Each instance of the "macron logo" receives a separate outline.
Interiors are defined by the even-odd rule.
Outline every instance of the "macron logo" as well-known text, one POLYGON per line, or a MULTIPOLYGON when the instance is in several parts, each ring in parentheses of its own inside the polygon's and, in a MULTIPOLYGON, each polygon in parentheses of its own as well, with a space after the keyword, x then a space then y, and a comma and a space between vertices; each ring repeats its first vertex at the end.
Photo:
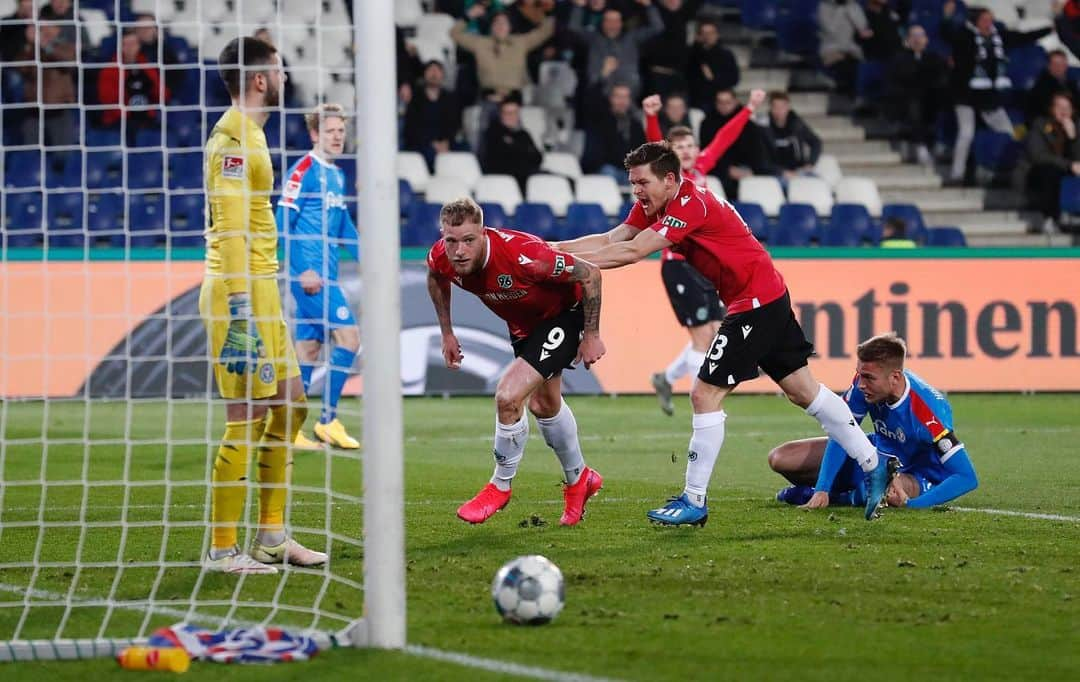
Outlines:
POLYGON ((714 373, 714 372, 717 367, 717 363, 713 362, 709 362, 709 372, 710 374, 714 373))
POLYGON ((691 198, 691 196, 690 195, 686 195, 680 198, 680 203, 683 207, 684 206, 688 203, 691 198))
POLYGON ((744 339, 746 339, 751 331, 752 329, 752 325, 744 325, 741 327, 744 339))
POLYGON ((523 254, 519 254, 518 261, 520 265, 527 265, 532 263, 533 261, 523 254))

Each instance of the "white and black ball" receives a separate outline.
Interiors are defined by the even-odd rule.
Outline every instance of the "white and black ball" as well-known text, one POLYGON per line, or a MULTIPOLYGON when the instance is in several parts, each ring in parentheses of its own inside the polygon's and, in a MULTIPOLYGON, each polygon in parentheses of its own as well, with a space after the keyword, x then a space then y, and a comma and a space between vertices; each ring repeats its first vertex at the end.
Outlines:
POLYGON ((529 555, 516 558, 503 565, 496 574, 492 584, 492 595, 496 609, 506 622, 517 624, 538 625, 548 623, 556 617, 564 606, 564 583, 561 570, 547 558, 539 555, 529 555))

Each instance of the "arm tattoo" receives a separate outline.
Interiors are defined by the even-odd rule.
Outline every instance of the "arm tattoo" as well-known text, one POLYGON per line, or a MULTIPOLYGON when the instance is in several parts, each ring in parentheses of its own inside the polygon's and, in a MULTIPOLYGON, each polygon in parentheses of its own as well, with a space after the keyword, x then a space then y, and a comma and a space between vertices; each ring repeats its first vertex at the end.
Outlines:
POLYGON ((590 263, 579 258, 575 262, 573 270, 570 274, 571 281, 580 282, 583 287, 583 296, 584 326, 585 331, 591 333, 599 333, 599 324, 601 304, 601 276, 600 269, 590 263))
POLYGON ((427 281, 428 292, 436 312, 441 331, 444 335, 453 333, 452 327, 450 306, 451 298, 451 287, 448 281, 429 270, 427 281))

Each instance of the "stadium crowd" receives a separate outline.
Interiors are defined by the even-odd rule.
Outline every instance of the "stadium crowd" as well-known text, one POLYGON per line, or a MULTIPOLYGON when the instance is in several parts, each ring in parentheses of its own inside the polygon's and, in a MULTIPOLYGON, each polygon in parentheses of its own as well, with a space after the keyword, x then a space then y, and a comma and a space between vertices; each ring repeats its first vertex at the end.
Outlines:
MULTIPOLYGON (((989 8, 947 0, 518 0, 412 0, 423 16, 396 29, 400 149, 421 154, 431 173, 446 152, 472 152, 482 173, 513 177, 524 196, 530 176, 558 171, 547 165, 547 153, 571 154, 580 166, 571 174, 607 174, 624 186, 623 155, 646 140, 640 100, 653 92, 662 95, 661 130, 684 124, 697 132, 702 146, 743 107, 737 95, 752 88, 724 37, 750 31, 774 68, 791 68, 819 79, 792 78, 792 88, 827 89, 852 98, 856 116, 868 114, 885 123, 907 161, 939 166, 947 185, 1010 184, 1051 221, 1059 219, 1062 180, 1080 175, 1080 153, 1075 106, 1080 90, 1068 59, 1080 50, 1080 0, 1013 4, 1047 4, 1047 27, 1026 32, 1004 25, 989 8), (1053 31, 1065 47, 1048 53, 1034 42, 1053 31), (975 172, 988 158, 992 177, 975 172)), ((8 149, 4 187, 111 189, 122 174, 128 189, 198 189, 202 181, 196 152, 203 144, 205 122, 228 104, 218 80, 199 76, 216 55, 198 53, 197 45, 160 27, 154 17, 112 0, 82 0, 79 11, 94 8, 121 22, 123 29, 92 42, 71 0, 20 0, 1 28, 3 142, 8 149), (83 146, 113 148, 99 155, 69 153, 83 146), (35 144, 54 150, 42 162, 35 144)), ((750 176, 775 176, 786 189, 791 179, 816 174, 823 142, 782 91, 777 90, 712 171, 728 198, 740 197, 740 183, 750 176)), ((276 154, 307 147, 301 114, 316 96, 293 78, 284 97, 289 114, 270 118, 266 133, 276 154)), ((193 200, 178 207, 170 196, 169 212, 189 211, 192 224, 200 223, 193 200)), ((26 202, 17 197, 6 212, 8 227, 26 202)), ((259 36, 273 41, 272 29, 259 36)))

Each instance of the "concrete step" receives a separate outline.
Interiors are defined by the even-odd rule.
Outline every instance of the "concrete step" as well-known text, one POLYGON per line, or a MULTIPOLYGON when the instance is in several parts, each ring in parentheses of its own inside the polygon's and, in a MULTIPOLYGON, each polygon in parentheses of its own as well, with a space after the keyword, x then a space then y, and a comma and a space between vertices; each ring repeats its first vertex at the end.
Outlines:
POLYGON ((1025 217, 1020 213, 1013 211, 953 210, 941 210, 930 208, 925 208, 921 205, 924 221, 929 226, 951 225, 959 227, 968 235, 989 236, 999 235, 1021 234, 1026 232, 1028 223, 1025 217))
POLYGON ((820 133, 827 130, 858 131, 861 137, 865 137, 865 130, 860 126, 855 125, 851 120, 845 117, 822 114, 815 114, 805 115, 800 111, 798 114, 815 132, 820 133))
POLYGON ((742 71, 750 68, 752 48, 748 45, 730 44, 726 46, 731 50, 735 57, 737 63, 742 71))
MULTIPOLYGON (((889 151, 853 151, 835 155, 844 175, 856 175, 845 170, 850 166, 895 166, 901 163, 900 153, 889 151)), ((824 153, 832 153, 827 148, 824 153)))
POLYGON ((932 190, 941 187, 941 178, 934 173, 916 174, 892 174, 888 172, 893 167, 885 166, 880 166, 881 171, 873 170, 874 167, 867 167, 867 171, 859 173, 849 171, 845 168, 841 168, 845 175, 860 176, 868 177, 874 180, 878 187, 880 193, 896 194, 913 190, 918 191, 932 190))
POLYGON ((909 190, 901 191, 889 190, 880 192, 883 203, 909 203, 917 205, 923 213, 930 212, 981 212, 983 207, 983 190, 957 189, 948 189, 940 188, 931 190, 909 190))
POLYGON ((892 153, 892 149, 887 141, 879 140, 863 140, 847 142, 828 142, 824 144, 823 152, 837 156, 839 158, 847 154, 887 153, 892 153))
POLYGON ((1074 245, 1072 235, 1057 234, 1053 235, 1019 233, 986 235, 970 235, 964 232, 969 246, 990 247, 1066 247, 1074 245))
MULTIPOLYGON (((786 69, 780 69, 770 68, 766 69, 758 68, 747 68, 740 71, 739 88, 748 91, 759 87, 767 91, 780 90, 787 91, 790 79, 790 71, 786 69)), ((797 108, 793 102, 793 108, 797 108)))
POLYGON ((848 128, 834 127, 836 128, 813 128, 814 131, 826 145, 841 143, 856 143, 865 140, 865 132, 860 128, 852 126, 848 128))
MULTIPOLYGON (((824 93, 812 92, 790 92, 789 96, 792 109, 805 119, 807 118, 826 117, 828 104, 828 95, 824 93)), ((740 82, 736 89, 736 93, 740 101, 745 102, 752 88, 765 88, 765 85, 751 80, 745 73, 740 77, 740 82)), ((765 72, 776 72, 789 75, 789 71, 783 70, 769 69, 755 70, 754 72, 760 71, 765 72)), ((845 121, 843 117, 835 117, 845 121)), ((786 90, 786 83, 782 88, 786 90)))

